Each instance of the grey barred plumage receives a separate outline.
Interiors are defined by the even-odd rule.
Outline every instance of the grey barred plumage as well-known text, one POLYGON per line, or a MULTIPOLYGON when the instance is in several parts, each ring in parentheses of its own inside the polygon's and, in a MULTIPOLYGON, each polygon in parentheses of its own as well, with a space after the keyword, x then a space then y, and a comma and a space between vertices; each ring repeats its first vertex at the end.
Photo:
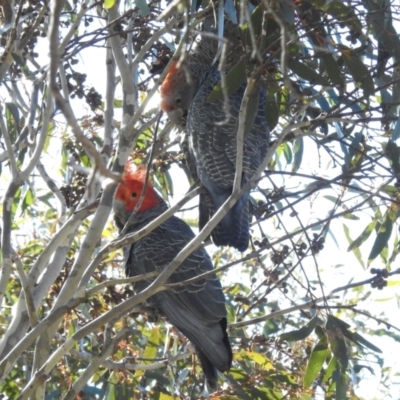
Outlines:
MULTIPOLYGON (((223 372, 229 370, 232 360, 232 352, 226 330, 227 323, 226 318, 225 298, 219 280, 214 273, 205 278, 183 287, 173 290, 161 291, 150 297, 149 301, 158 311, 163 316, 192 342, 199 357, 204 373, 211 388, 215 390, 217 383, 217 373, 216 369, 223 372)), ((186 245, 195 235, 188 225, 179 218, 173 216, 140 240, 124 248, 124 259, 126 275, 133 276, 155 271, 162 271, 186 245)), ((197 276, 205 272, 213 270, 212 262, 205 249, 200 248, 190 255, 169 278, 168 283, 177 283, 197 276)), ((127 232, 133 232, 139 230, 166 210, 167 206, 159 195, 151 188, 153 198, 152 207, 139 211, 130 223, 127 232)), ((118 200, 125 198, 117 192, 114 208, 117 227, 121 230, 129 218, 131 211, 126 209, 126 202, 118 200)), ((152 280, 147 280, 136 283, 135 291, 140 292, 150 284, 152 280)), ((135 199, 141 193, 135 188, 135 199)), ((129 196, 133 189, 128 188, 129 196)))
MULTIPOLYGON (((161 108, 166 111, 170 119, 179 125, 182 124, 182 118, 186 118, 186 130, 189 137, 190 153, 193 157, 199 179, 207 190, 207 195, 200 199, 200 229, 232 193, 236 167, 238 116, 246 85, 241 85, 238 90, 229 96, 230 118, 228 123, 220 125, 227 118, 223 100, 206 102, 214 87, 220 83, 220 74, 213 63, 211 56, 218 46, 206 36, 189 57, 188 62, 179 68, 174 64, 161 87, 161 108), (211 199, 211 208, 203 204, 207 199, 211 199), (202 210, 207 210, 209 215, 204 217, 202 210)), ((242 185, 246 184, 261 164, 268 150, 269 134, 266 118, 266 91, 259 86, 258 106, 253 125, 244 138, 242 185)), ((247 249, 250 235, 249 193, 245 193, 212 232, 213 242, 219 246, 229 245, 243 251, 247 249)), ((230 53, 231 58, 227 60, 230 67, 242 54, 238 45, 238 34, 231 22, 229 34, 234 40, 232 47, 237 53, 230 53)))
MULTIPOLYGON (((236 152, 237 144, 236 139, 239 110, 246 86, 242 85, 236 92, 230 95, 229 102, 231 116, 228 123, 221 125, 217 124, 227 119, 222 100, 210 103, 206 101, 213 88, 220 82, 220 75, 215 67, 199 64, 189 64, 188 69, 193 78, 191 84, 185 80, 186 74, 181 71, 175 73, 176 80, 170 80, 171 85, 176 84, 172 96, 164 97, 164 105, 168 100, 172 100, 168 114, 173 119, 178 115, 187 115, 187 124, 186 128, 189 136, 190 149, 195 161, 198 175, 212 200, 213 206, 209 211, 211 217, 226 200, 232 192, 236 166, 236 152)), ((269 132, 265 116, 266 98, 264 90, 259 87, 259 98, 257 111, 253 125, 244 140, 242 185, 248 182, 261 163, 268 150, 269 132)), ((215 244, 220 246, 227 245, 232 246, 241 251, 246 250, 249 240, 249 193, 246 193, 228 213, 213 231, 212 236, 215 244)))
MULTIPOLYGON (((206 101, 213 88, 220 82, 220 75, 218 71, 212 70, 197 91, 189 108, 187 122, 192 152, 197 163, 197 169, 199 177, 213 201, 214 212, 224 203, 231 194, 236 170, 237 141, 236 141, 238 118, 241 103, 245 89, 245 84, 229 97, 229 103, 231 116, 227 124, 219 125, 226 117, 223 100, 211 103, 206 101)), ((247 183, 261 164, 268 150, 269 132, 265 117, 265 108, 266 100, 264 91, 259 88, 259 96, 258 109, 251 129, 244 139, 242 185, 247 183)), ((213 238, 216 245, 230 245, 243 252, 247 247, 249 239, 249 193, 245 193, 214 230, 213 238)), ((191 70, 193 74, 197 74, 197 65, 192 65, 191 70)))

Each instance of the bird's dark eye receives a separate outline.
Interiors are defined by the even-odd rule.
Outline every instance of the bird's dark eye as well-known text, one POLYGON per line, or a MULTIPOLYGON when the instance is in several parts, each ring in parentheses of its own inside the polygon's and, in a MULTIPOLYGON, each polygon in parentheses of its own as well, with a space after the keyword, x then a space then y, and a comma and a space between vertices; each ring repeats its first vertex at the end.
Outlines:
POLYGON ((182 101, 181 98, 179 98, 179 97, 175 99, 176 104, 181 104, 182 101))
POLYGON ((131 195, 132 198, 136 198, 137 197, 137 193, 133 192, 131 195))

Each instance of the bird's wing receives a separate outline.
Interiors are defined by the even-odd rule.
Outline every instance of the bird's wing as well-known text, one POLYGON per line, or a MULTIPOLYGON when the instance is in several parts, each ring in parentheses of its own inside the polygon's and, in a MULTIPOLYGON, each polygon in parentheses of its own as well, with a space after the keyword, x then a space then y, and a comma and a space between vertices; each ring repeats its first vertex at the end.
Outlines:
MULTIPOLYGON (((187 224, 179 218, 172 217, 141 240, 131 246, 127 255, 125 267, 127 276, 131 276, 164 269, 195 235, 187 224)), ((204 278, 188 285, 164 292, 166 296, 173 298, 175 303, 180 304, 180 309, 190 312, 205 323, 218 321, 226 316, 225 301, 220 282, 214 273, 204 278)), ((169 278, 168 283, 178 283, 195 277, 213 269, 212 263, 205 249, 198 249, 187 258, 169 278)), ((148 286, 149 282, 137 283, 136 287, 140 290, 148 286)))
MULTIPOLYGON (((226 315, 225 300, 219 280, 214 273, 202 279, 177 289, 158 292, 150 297, 162 314, 166 316, 170 323, 177 327, 215 367, 222 371, 229 369, 232 358, 231 348, 226 333, 226 315)), ((176 217, 172 217, 138 242, 133 244, 129 250, 126 266, 128 276, 140 274, 157 270, 162 271, 194 236, 193 232, 185 222, 176 217)), ((178 283, 213 269, 211 261, 205 249, 198 249, 187 258, 171 276, 167 283, 178 283)), ((139 282, 135 286, 139 291, 148 286, 150 282, 139 282)))
MULTIPOLYGON (((191 139, 192 149, 199 164, 200 175, 203 173, 220 186, 224 188, 232 188, 235 172, 237 143, 236 138, 239 111, 246 85, 242 85, 237 91, 230 95, 229 99, 231 116, 228 122, 222 125, 217 125, 225 120, 226 116, 223 106, 223 101, 207 102, 207 98, 213 89, 220 81, 220 74, 216 71, 201 85, 194 98, 188 114, 188 128, 191 139)), ((260 87, 259 92, 258 110, 252 128, 245 138, 243 152, 243 165, 244 177, 250 177, 259 166, 268 148, 269 133, 265 116, 265 92, 260 87)))

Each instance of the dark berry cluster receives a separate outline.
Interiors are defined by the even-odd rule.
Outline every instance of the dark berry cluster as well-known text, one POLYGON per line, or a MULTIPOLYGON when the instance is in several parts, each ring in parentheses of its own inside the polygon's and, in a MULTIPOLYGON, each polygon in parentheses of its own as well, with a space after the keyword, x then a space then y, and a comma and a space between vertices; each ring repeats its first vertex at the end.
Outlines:
POLYGON ((279 276, 283 273, 282 272, 275 268, 276 269, 268 269, 264 270, 264 276, 268 278, 268 284, 270 284, 278 281, 279 280, 279 276))
POLYGON ((350 30, 349 33, 350 34, 346 36, 345 39, 353 44, 357 44, 357 40, 360 36, 361 35, 360 32, 352 30, 350 30))
POLYGON ((383 269, 371 268, 370 273, 376 275, 375 279, 372 281, 371 286, 372 288, 376 288, 380 290, 381 290, 388 285, 386 278, 387 279, 389 275, 389 271, 387 269, 383 269))
POLYGON ((257 202, 257 206, 258 206, 253 212, 257 219, 265 219, 271 215, 275 210, 275 209, 274 205, 266 203, 261 200, 257 202))
POLYGON ((65 200, 67 207, 70 208, 76 206, 79 202, 85 192, 86 176, 82 174, 76 174, 73 181, 73 184, 68 184, 61 187, 60 186, 60 190, 65 200))
POLYGON ((274 250, 274 252, 271 257, 271 261, 276 265, 282 264, 289 254, 289 247, 286 245, 284 245, 281 251, 278 251, 274 250))
POLYGON ((306 256, 305 250, 307 249, 307 244, 303 242, 300 243, 296 245, 297 249, 297 256, 301 258, 306 256))
POLYGON ((67 278, 72 267, 74 263, 75 259, 67 257, 65 260, 64 264, 64 268, 62 269, 54 283, 51 287, 49 293, 52 297, 58 295, 64 283, 67 278))
POLYGON ((261 241, 257 240, 254 241, 254 246, 258 246, 257 247, 269 249, 271 247, 269 242, 267 238, 265 236, 261 241))
POLYGON ((320 237, 318 234, 314 233, 313 235, 313 239, 311 242, 310 248, 314 255, 320 252, 324 247, 325 239, 324 237, 320 237))
POLYGON ((86 82, 87 75, 78 72, 66 73, 67 80, 67 84, 71 99, 77 97, 81 99, 85 96, 84 85, 85 80, 86 82))
MULTIPOLYGON (((86 185, 87 179, 86 175, 80 172, 75 171, 69 184, 60 187, 60 190, 65 200, 66 204, 68 208, 74 207, 78 204, 82 197, 85 192, 86 185)), ((69 151, 70 155, 75 159, 78 164, 80 164, 80 151, 72 141, 67 141, 65 144, 65 148, 69 151)))
POLYGON ((102 97, 93 87, 85 94, 86 102, 88 103, 92 110, 94 110, 101 106, 102 104, 102 97))
POLYGON ((171 166, 171 165, 175 160, 171 156, 171 155, 167 153, 163 153, 163 154, 159 156, 156 160, 153 161, 153 167, 160 172, 165 172, 169 170, 171 166))
POLYGON ((272 200, 276 201, 282 198, 284 193, 284 187, 275 188, 275 189, 269 193, 267 197, 272 200))

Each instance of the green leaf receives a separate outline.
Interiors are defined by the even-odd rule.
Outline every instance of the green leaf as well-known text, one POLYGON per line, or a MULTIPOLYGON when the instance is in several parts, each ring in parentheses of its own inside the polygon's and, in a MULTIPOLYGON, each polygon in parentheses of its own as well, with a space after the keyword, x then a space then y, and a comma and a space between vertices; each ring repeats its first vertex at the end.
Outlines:
MULTIPOLYGON (((267 49, 271 51, 280 51, 280 38, 281 34, 279 25, 277 23, 270 14, 267 14, 264 24, 263 29, 266 31, 266 35, 261 38, 263 38, 262 47, 263 49, 267 49)), ((296 54, 300 48, 296 44, 292 42, 292 46, 291 46, 286 49, 288 54, 296 47, 296 54)), ((263 7, 263 4, 259 4, 261 5, 257 7, 263 7)))
POLYGON ((328 76, 332 83, 341 87, 344 87, 345 83, 344 77, 336 60, 331 54, 325 54, 321 56, 324 66, 328 76))
POLYGON ((393 229, 393 223, 397 218, 398 212, 393 210, 388 210, 385 214, 383 222, 380 227, 375 241, 368 258, 368 265, 380 254, 382 253, 385 248, 386 248, 393 229))
POLYGON ((319 341, 312 351, 306 369, 304 376, 303 387, 306 389, 310 387, 317 377, 322 368, 323 365, 329 353, 327 336, 323 336, 319 341))
POLYGON ((361 219, 360 218, 354 214, 350 213, 346 214, 342 217, 349 220, 353 220, 357 221, 361 219))
POLYGON ((310 395, 303 393, 297 398, 300 400, 313 400, 313 397, 310 395))
POLYGON ((168 170, 164 172, 165 179, 166 189, 169 195, 172 196, 174 195, 173 182, 170 172, 168 170))
POLYGON ((385 150, 385 154, 389 159, 391 166, 392 169, 394 173, 399 174, 400 172, 400 150, 396 144, 396 143, 391 140, 389 140, 386 146, 385 150))
POLYGON ((326 327, 326 332, 330 345, 332 351, 335 356, 338 360, 341 366, 341 370, 344 371, 347 369, 348 361, 348 356, 347 347, 345 342, 341 324, 339 323, 338 319, 330 315, 329 315, 327 320, 326 327))
POLYGON ((279 336, 279 340, 282 341, 286 340, 287 341, 297 341, 302 340, 308 337, 314 330, 318 322, 318 318, 316 314, 304 327, 303 327, 298 330, 291 331, 286 333, 284 333, 279 336))
POLYGON ((333 356, 330 361, 328 365, 327 369, 326 369, 322 379, 322 383, 326 383, 333 377, 333 373, 337 370, 337 358, 334 356, 333 356))
POLYGON ((362 89, 366 98, 369 98, 374 92, 374 83, 371 75, 368 69, 359 57, 356 52, 342 45, 341 44, 343 59, 345 64, 348 70, 356 82, 359 82, 362 89))
POLYGON ((145 373, 145 377, 150 380, 154 380, 159 384, 165 386, 169 385, 170 383, 169 379, 165 376, 165 370, 161 369, 157 369, 159 370, 147 370, 145 373))
POLYGON ((104 379, 103 375, 105 374, 107 375, 109 370, 105 368, 103 369, 98 369, 95 374, 91 377, 91 382, 94 384, 99 381, 104 379))
POLYGON ((150 14, 150 10, 148 5, 146 1, 147 0, 135 0, 135 5, 139 8, 141 16, 144 17, 145 17, 150 14))
POLYGON ((20 186, 19 186, 14 196, 14 198, 11 207, 11 221, 14 221, 14 219, 20 200, 22 191, 22 187, 20 186))
POLYGON ((288 143, 284 143, 282 147, 283 149, 283 153, 285 157, 287 164, 291 164, 292 160, 292 152, 290 146, 289 147, 288 143))
POLYGON ((21 206, 21 216, 34 202, 34 195, 31 189, 32 188, 29 188, 26 193, 21 206))
POLYGON ((313 4, 317 7, 320 8, 324 8, 325 4, 327 0, 308 0, 308 2, 313 4))
POLYGON ((304 148, 304 142, 303 138, 298 138, 300 139, 295 139, 293 146, 294 158, 292 166, 292 172, 297 172, 301 165, 303 156, 304 148))
POLYGON ((234 387, 235 387, 235 396, 230 398, 228 396, 228 399, 235 399, 239 398, 245 400, 251 400, 254 398, 249 395, 243 390, 242 391, 241 386, 246 389, 246 383, 250 382, 249 381, 249 375, 242 370, 231 368, 233 369, 230 369, 229 373, 225 375, 227 379, 228 382, 234 387), (238 383, 240 382, 241 384, 238 383))
POLYGON ((21 249, 21 255, 25 256, 34 257, 38 256, 42 253, 44 248, 43 243, 42 241, 38 240, 32 240, 21 249))
MULTIPOLYGON (((26 63, 26 59, 25 57, 21 57, 19 54, 12 52, 11 54, 14 60, 21 68, 24 73, 25 73, 26 77, 32 77, 32 74, 28 67, 26 63)), ((21 23, 21 20, 20 21, 21 23)))
POLYGON ((383 329, 378 329, 380 330, 376 330, 370 331, 370 334, 373 335, 384 337, 389 337, 396 341, 396 342, 400 343, 400 335, 390 331, 391 330, 383 329))
POLYGON ((6 102, 5 104, 7 109, 10 113, 14 119, 15 122, 18 127, 19 124, 20 117, 19 113, 19 109, 15 104, 10 102, 6 102))
POLYGON ((159 397, 157 398, 160 400, 174 400, 177 398, 172 396, 171 396, 167 394, 161 392, 159 397))
POLYGON ((386 185, 381 188, 381 192, 387 194, 395 200, 396 200, 398 195, 399 195, 399 189, 396 187, 392 185, 386 185))
MULTIPOLYGON (((400 252, 399 241, 399 239, 396 231, 395 239, 393 245, 393 250, 391 255, 387 262, 386 267, 386 268, 390 268, 391 265, 395 260, 400 252)), ((389 287, 392 282, 389 282, 388 285, 389 287)))
POLYGON ((340 327, 341 331, 345 337, 354 343, 363 346, 361 347, 366 347, 376 352, 381 353, 383 352, 378 348, 378 347, 374 345, 359 334, 356 332, 349 331, 350 325, 343 321, 337 318, 332 316, 331 318, 338 327, 340 327))
POLYGON ((173 182, 170 174, 168 170, 166 170, 163 172, 160 171, 156 172, 156 180, 154 180, 154 184, 158 190, 162 193, 163 197, 167 199, 168 195, 173 195, 174 190, 173 189, 173 182))
POLYGON ((259 105, 259 92, 257 85, 251 92, 249 95, 248 103, 246 111, 244 127, 244 137, 248 136, 254 124, 255 117, 256 117, 259 105))
POLYGON ((336 317, 332 316, 331 315, 332 320, 334 320, 342 329, 346 330, 346 329, 350 328, 350 325, 344 321, 336 317))
POLYGON ((120 99, 116 99, 116 97, 113 101, 113 104, 114 108, 122 108, 123 104, 122 100, 120 99))
POLYGON ((111 384, 107 385, 107 388, 105 398, 108 400, 116 400, 115 391, 116 386, 115 383, 117 383, 116 375, 115 371, 112 371, 108 380, 111 384))
POLYGON ((14 103, 6 103, 6 111, 5 113, 7 125, 7 129, 12 142, 13 143, 15 142, 20 133, 19 124, 20 117, 19 115, 19 111, 17 107, 14 103))
POLYGON ((323 196, 323 197, 336 204, 338 202, 338 198, 335 196, 330 195, 327 195, 323 196))
POLYGON ((269 128, 271 131, 277 126, 279 119, 279 108, 276 101, 275 97, 273 93, 268 92, 268 95, 266 101, 266 116, 267 124, 269 128))
POLYGON ((54 132, 55 126, 52 120, 51 122, 50 120, 47 133, 44 146, 43 149, 44 152, 47 153, 48 148, 50 144, 51 138, 54 137, 54 132))
POLYGON ((347 392, 346 377, 344 372, 343 371, 340 375, 339 379, 336 382, 336 400, 347 400, 347 392))
POLYGON ((364 140, 364 136, 361 132, 357 132, 354 137, 348 149, 348 153, 345 156, 345 167, 346 171, 350 170, 350 169, 355 167, 360 160, 359 161, 360 156, 362 147, 360 143, 364 140))
POLYGON ((71 320, 69 326, 69 328, 67 334, 67 339, 71 338, 74 333, 76 332, 74 320, 71 320))
MULTIPOLYGON (((264 12, 264 8, 262 4, 261 4, 256 7, 252 13, 250 18, 250 22, 252 26, 254 34, 256 38, 261 34, 262 29, 262 25, 264 12)), ((250 49, 252 45, 248 26, 246 26, 243 31, 245 35, 246 39, 246 43, 249 45, 250 49)))
POLYGON ((270 360, 263 354, 255 352, 243 350, 239 350, 241 351, 235 353, 234 355, 234 359, 238 361, 250 360, 263 367, 263 369, 267 370, 274 369, 274 367, 270 360))
MULTIPOLYGON (((247 381, 248 379, 248 375, 244 370, 237 368, 231 368, 229 371, 229 376, 238 381, 247 381)), ((236 383, 237 385, 237 382, 236 383)))
POLYGON ((354 372, 357 374, 363 369, 365 368, 366 369, 373 375, 375 375, 374 369, 369 366, 365 365, 363 365, 357 364, 359 365, 354 365, 353 368, 354 372))
POLYGON ((109 9, 113 7, 117 0, 104 0, 104 7, 107 9, 109 9))
MULTIPOLYGON (((356 247, 353 249, 353 253, 363 268, 365 268, 365 265, 362 259, 361 251, 360 251, 358 247, 356 247)), ((343 226, 343 227, 346 238, 350 244, 350 246, 351 246, 353 242, 350 236, 349 229, 344 223, 343 226)))
POLYGON ((343 321, 338 318, 332 316, 331 318, 335 323, 338 327, 339 326, 344 336, 351 341, 355 343, 369 348, 374 351, 381 353, 381 350, 377 347, 368 341, 356 332, 352 332, 349 330, 350 326, 350 325, 343 321))
POLYGON ((355 239, 350 245, 347 250, 347 251, 351 251, 361 246, 369 237, 375 228, 378 221, 377 217, 369 224, 367 226, 364 230, 360 235, 360 236, 355 239))
POLYGON ((368 348, 378 353, 382 353, 382 351, 376 346, 367 340, 359 334, 356 332, 352 332, 348 331, 351 335, 348 336, 346 331, 345 333, 344 333, 347 338, 358 344, 368 348))
MULTIPOLYGON (((226 88, 228 96, 234 93, 243 84, 247 82, 245 62, 242 58, 228 73, 226 76, 226 88)), ((221 84, 217 84, 213 89, 205 102, 209 103, 223 100, 223 94, 221 84)))
POLYGON ((319 74, 313 69, 301 62, 294 59, 290 59, 292 60, 288 60, 288 67, 295 73, 300 77, 312 83, 318 84, 324 86, 328 86, 329 82, 326 78, 319 74))
POLYGON ((90 168, 91 166, 90 158, 85 154, 82 154, 80 157, 80 159, 82 163, 85 167, 90 168))
POLYGON ((150 335, 147 342, 143 355, 144 358, 150 359, 154 359, 157 355, 158 347, 159 349, 160 335, 159 329, 158 327, 154 327, 151 331, 150 335))

